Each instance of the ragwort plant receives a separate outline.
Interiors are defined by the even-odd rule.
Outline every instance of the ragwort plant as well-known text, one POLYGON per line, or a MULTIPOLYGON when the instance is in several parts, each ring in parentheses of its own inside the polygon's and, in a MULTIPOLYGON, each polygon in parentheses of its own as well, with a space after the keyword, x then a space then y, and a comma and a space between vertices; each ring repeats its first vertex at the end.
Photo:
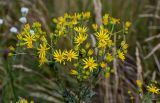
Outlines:
POLYGON ((18 50, 16 50, 10 54, 10 56, 26 54, 25 50, 35 51, 31 53, 33 53, 39 62, 39 67, 45 69, 44 66, 45 65, 49 66, 55 72, 56 82, 59 87, 59 93, 64 97, 64 101, 68 103, 79 103, 86 102, 84 103, 90 102, 92 97, 97 94, 93 89, 98 82, 101 76, 102 78, 109 77, 112 70, 112 63, 114 59, 119 59, 123 61, 125 60, 125 55, 127 52, 128 44, 126 43, 125 36, 128 32, 128 29, 132 24, 128 21, 124 23, 121 23, 120 19, 114 18, 107 14, 103 15, 103 25, 99 26, 95 23, 96 24, 91 24, 91 16, 90 12, 83 12, 81 13, 76 13, 72 15, 66 13, 65 15, 57 18, 52 19, 54 24, 55 24, 55 28, 54 32, 50 33, 48 37, 47 33, 42 29, 41 23, 35 22, 32 24, 25 24, 23 30, 17 35, 18 41, 17 46, 18 50), (75 84, 70 84, 77 86, 73 88, 68 88, 66 83, 61 79, 67 77, 73 80, 75 84), (62 40, 64 43, 67 38, 68 42, 64 45, 61 45, 62 40), (19 49, 25 48, 27 49, 23 49, 23 53, 19 53, 19 49), (117 37, 115 42, 114 38, 115 35, 117 37), (66 46, 70 44, 70 47, 66 46), (63 71, 59 71, 60 68, 63 71))
MULTIPOLYGON (((151 80, 151 82, 146 86, 144 86, 145 89, 143 89, 143 84, 144 85, 141 80, 137 80, 136 83, 137 85, 137 89, 140 97, 141 103, 146 103, 159 102, 160 100, 159 95, 160 97, 160 92, 159 83, 155 80, 151 80)), ((131 97, 134 99, 134 98, 132 95, 131 97)), ((131 92, 130 93, 131 95, 131 92)))

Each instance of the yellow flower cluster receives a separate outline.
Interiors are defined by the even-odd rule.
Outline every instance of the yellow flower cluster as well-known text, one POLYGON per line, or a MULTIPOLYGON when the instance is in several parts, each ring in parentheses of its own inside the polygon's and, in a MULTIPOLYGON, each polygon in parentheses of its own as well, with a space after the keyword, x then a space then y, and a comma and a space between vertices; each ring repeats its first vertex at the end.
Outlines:
POLYGON ((101 26, 99 33, 98 31, 95 35, 98 42, 98 48, 100 49, 104 49, 108 46, 109 47, 113 45, 113 43, 110 37, 111 37, 110 34, 110 32, 106 29, 105 29, 102 27, 101 26))
POLYGON ((108 15, 110 14, 106 14, 103 16, 103 20, 102 21, 104 25, 115 24, 113 25, 118 24, 120 23, 120 19, 114 18, 110 16, 108 15))
POLYGON ((56 50, 55 52, 54 50, 53 56, 55 61, 61 63, 65 64, 65 60, 71 62, 72 59, 79 59, 77 57, 78 55, 75 51, 71 50, 68 51, 68 50, 63 51, 63 52, 60 50, 56 50))
POLYGON ((23 45, 27 45, 27 48, 33 48, 33 42, 36 41, 36 36, 31 34, 30 32, 31 28, 30 30, 30 25, 28 24, 27 23, 24 27, 23 32, 22 33, 17 35, 17 38, 21 41, 23 41, 23 45))
POLYGON ((106 13, 103 17, 103 25, 99 26, 98 25, 94 23, 90 25, 88 25, 89 20, 91 16, 90 12, 84 12, 80 13, 76 13, 72 15, 66 13, 65 15, 57 18, 54 18, 53 21, 55 25, 55 29, 48 38, 46 34, 47 33, 42 30, 42 25, 38 22, 33 23, 32 25, 26 24, 23 29, 21 33, 17 35, 19 42, 18 41, 19 46, 22 46, 27 48, 34 49, 37 51, 37 55, 39 62, 40 65, 43 65, 45 63, 50 63, 54 62, 60 64, 58 65, 69 66, 63 64, 70 64, 70 74, 71 74, 77 77, 77 79, 81 80, 89 78, 91 76, 97 75, 96 73, 103 71, 105 74, 107 78, 111 72, 111 70, 107 64, 112 61, 116 58, 120 58, 121 60, 125 60, 125 55, 127 52, 128 45, 125 40, 121 41, 118 39, 116 44, 113 40, 114 36, 122 36, 118 34, 124 31, 124 28, 126 32, 130 26, 130 22, 126 22, 125 27, 123 25, 121 29, 120 30, 120 20, 112 17, 107 14, 106 13), (62 49, 59 48, 61 40, 65 40, 67 39, 71 45, 72 46, 68 48, 67 46, 63 45, 62 49), (117 49, 117 54, 113 53, 113 49, 116 47, 117 49), (94 28, 91 30, 88 28, 90 27, 94 28))
POLYGON ((30 48, 35 49, 39 52, 36 53, 39 54, 39 61, 40 65, 44 64, 47 60, 46 57, 46 53, 49 49, 49 47, 47 47, 46 32, 42 31, 42 27, 40 23, 38 22, 36 22, 32 24, 34 25, 30 26, 29 24, 24 25, 23 31, 19 34, 18 33, 17 37, 19 41, 18 45, 21 46, 27 45, 26 46, 26 47, 32 49, 30 48))
POLYGON ((125 33, 129 33, 128 32, 129 27, 133 24, 129 21, 127 21, 124 26, 125 32, 125 33))
POLYGON ((120 58, 123 62, 125 60, 125 56, 123 56, 127 53, 128 45, 125 41, 122 41, 121 44, 121 46, 119 50, 117 50, 117 54, 118 58, 120 58))
POLYGON ((81 20, 85 21, 89 19, 91 17, 90 12, 84 12, 80 13, 75 13, 74 15, 70 15, 66 13, 63 18, 62 16, 57 18, 58 19, 54 18, 53 21, 55 24, 56 22, 56 29, 54 34, 59 37, 61 36, 65 36, 69 31, 68 32, 67 28, 74 29, 72 28, 76 29, 74 30, 82 34, 83 33, 87 31, 87 28, 83 27, 75 27, 76 26, 81 22, 79 21, 83 21, 81 20))

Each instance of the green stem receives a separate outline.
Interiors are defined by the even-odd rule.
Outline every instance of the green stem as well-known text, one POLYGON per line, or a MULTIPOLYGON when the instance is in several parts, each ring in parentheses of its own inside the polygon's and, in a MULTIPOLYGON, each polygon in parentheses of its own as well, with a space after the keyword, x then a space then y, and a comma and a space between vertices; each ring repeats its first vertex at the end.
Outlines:
POLYGON ((12 69, 10 65, 8 60, 7 59, 5 63, 4 63, 9 77, 9 80, 13 94, 13 99, 15 102, 16 98, 16 94, 14 86, 14 79, 12 73, 12 69))

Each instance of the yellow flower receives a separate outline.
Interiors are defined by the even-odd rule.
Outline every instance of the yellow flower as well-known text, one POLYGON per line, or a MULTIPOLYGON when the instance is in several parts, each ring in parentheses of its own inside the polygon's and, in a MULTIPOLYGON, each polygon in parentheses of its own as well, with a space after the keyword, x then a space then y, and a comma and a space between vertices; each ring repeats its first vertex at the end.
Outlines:
POLYGON ((32 27, 37 29, 42 27, 42 26, 40 22, 34 22, 32 26, 32 27))
POLYGON ((96 24, 92 24, 92 28, 96 31, 98 30, 98 25, 96 24))
POLYGON ((27 103, 29 102, 25 99, 20 99, 19 102, 16 103, 27 103))
POLYGON ((107 53, 106 57, 106 61, 110 62, 113 61, 114 58, 113 57, 110 53, 107 53))
POLYGON ((106 41, 100 41, 102 42, 98 42, 98 48, 104 49, 105 47, 106 49, 107 43, 106 41))
POLYGON ((30 103, 34 103, 33 99, 31 102, 30 100, 30 103))
POLYGON ((106 72, 105 75, 106 78, 109 78, 110 77, 110 73, 108 72, 106 72))
POLYGON ((67 51, 66 49, 65 54, 65 56, 67 60, 67 61, 71 61, 71 59, 78 59, 78 54, 74 51, 73 50, 67 51))
POLYGON ((160 89, 155 86, 154 87, 151 83, 148 87, 147 85, 147 90, 152 93, 155 94, 159 94, 160 93, 160 89))
POLYGON ((65 13, 64 16, 64 18, 69 18, 70 20, 71 16, 71 15, 67 13, 65 13))
POLYGON ((109 21, 109 14, 105 14, 103 17, 103 21, 102 21, 104 25, 107 25, 109 21))
POLYGON ((36 41, 35 36, 35 35, 26 34, 26 36, 25 34, 23 39, 25 42, 26 45, 27 43, 27 48, 33 48, 33 41, 36 41))
POLYGON ((128 33, 128 30, 132 23, 128 21, 127 21, 124 26, 125 33, 128 33))
POLYGON ((140 80, 136 80, 136 83, 139 88, 143 87, 142 86, 142 81, 140 80))
POLYGON ((102 62, 101 61, 100 66, 103 70, 106 66, 106 63, 102 62))
POLYGON ((125 58, 124 53, 119 50, 117 50, 118 57, 123 61, 125 60, 125 58))
POLYGON ((109 38, 108 32, 109 34, 108 30, 101 29, 99 33, 98 31, 95 35, 97 39, 97 40, 102 41, 107 41, 109 38))
POLYGON ((45 43, 42 44, 44 45, 40 44, 40 48, 38 48, 39 57, 42 58, 40 57, 45 57, 46 55, 46 51, 50 48, 47 48, 47 44, 45 43))
POLYGON ((15 51, 15 48, 13 46, 9 46, 9 50, 11 51, 15 51))
POLYGON ((87 43, 85 46, 86 49, 90 48, 91 44, 90 46, 90 43, 87 43))
POLYGON ((44 64, 47 60, 46 57, 40 57, 39 60, 40 66, 44 64))
POLYGON ((71 17, 75 20, 80 20, 82 15, 83 14, 77 13, 76 13, 71 17))
POLYGON ((127 21, 125 24, 125 28, 128 28, 133 24, 129 21, 127 21))
POLYGON ((18 41, 19 40, 23 40, 22 32, 21 34, 17 34, 18 41))
POLYGON ((80 52, 83 56, 84 55, 86 54, 86 50, 82 48, 81 50, 80 48, 80 52))
POLYGON ((39 59, 40 65, 44 64, 46 61, 46 51, 50 48, 47 48, 47 44, 45 43, 42 44, 44 45, 40 44, 40 48, 38 48, 39 59))
POLYGON ((122 47, 122 50, 126 50, 128 48, 128 44, 124 44, 122 47))
POLYGON ((91 49, 89 49, 88 54, 88 56, 91 56, 93 54, 93 50, 91 49))
POLYGON ((84 69, 88 68, 90 71, 94 71, 92 70, 97 68, 97 63, 95 63, 95 59, 94 61, 93 57, 91 57, 83 59, 84 67, 84 69))
POLYGON ((46 36, 43 36, 39 39, 43 42, 47 42, 46 38, 44 37, 46 36))
POLYGON ((121 47, 124 54, 128 53, 127 52, 128 44, 126 44, 126 41, 122 41, 121 43, 121 47))
POLYGON ((90 71, 85 71, 85 75, 89 76, 90 75, 90 71))
POLYGON ((88 27, 75 27, 74 29, 77 33, 84 34, 86 33, 88 29, 86 28, 88 27))
POLYGON ((78 72, 76 70, 72 69, 70 71, 71 76, 72 75, 78 75, 78 72))
POLYGON ((66 18, 62 17, 58 17, 58 22, 56 22, 60 25, 62 25, 66 23, 66 18))
POLYGON ((120 23, 120 19, 115 18, 111 18, 111 23, 114 24, 119 24, 120 23))
POLYGON ((122 41, 121 44, 122 50, 126 50, 128 47, 128 43, 127 45, 125 41, 122 41))
POLYGON ((82 12, 82 15, 83 19, 89 19, 91 16, 90 12, 82 12))
POLYGON ((65 61, 65 53, 60 50, 56 50, 53 54, 53 56, 56 62, 62 63, 62 61, 65 65, 64 59, 65 61))
POLYGON ((78 22, 77 20, 73 20, 69 22, 67 22, 67 26, 70 28, 71 28, 75 27, 73 26, 79 23, 78 22))
POLYGON ((18 102, 15 103, 34 103, 34 101, 30 101, 30 102, 25 99, 21 98, 18 102))
POLYGON ((8 56, 12 57, 14 54, 10 52, 8 55, 8 56))
POLYGON ((76 51, 79 51, 79 45, 75 45, 73 49, 76 51))
POLYGON ((77 34, 79 35, 75 37, 74 40, 75 43, 79 45, 78 46, 84 42, 87 38, 87 35, 81 34, 77 34))
POLYGON ((89 77, 85 75, 81 78, 86 79, 89 77))

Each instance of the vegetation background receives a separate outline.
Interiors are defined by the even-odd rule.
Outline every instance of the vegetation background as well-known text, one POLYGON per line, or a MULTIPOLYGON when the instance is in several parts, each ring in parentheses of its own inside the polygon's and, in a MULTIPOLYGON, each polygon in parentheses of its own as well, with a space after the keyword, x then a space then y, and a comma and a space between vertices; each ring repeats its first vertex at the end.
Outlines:
MULTIPOLYGON (((52 19, 56 17, 61 16, 65 13, 72 13, 77 12, 90 11, 93 15, 93 22, 95 22, 96 12, 95 6, 97 5, 93 2, 100 1, 101 5, 102 14, 108 13, 114 17, 120 18, 123 22, 128 20, 132 22, 132 27, 128 35, 126 35, 127 41, 129 44, 129 49, 126 60, 123 64, 121 63, 117 63, 117 73, 110 76, 110 78, 106 78, 106 80, 101 81, 99 85, 97 85, 96 90, 98 94, 93 98, 92 103, 129 103, 133 102, 136 103, 140 103, 140 97, 137 91, 136 86, 136 80, 139 79, 143 81, 144 88, 151 80, 157 80, 160 84, 160 51, 159 53, 160 47, 160 0, 0 0, 0 18, 4 19, 5 21, 3 25, 0 25, 0 103, 10 103, 9 101, 17 96, 30 99, 34 99, 36 103, 63 103, 62 97, 58 94, 58 90, 54 76, 52 71, 47 67, 43 69, 37 68, 39 63, 33 63, 34 59, 36 59, 31 56, 17 56, 18 59, 14 60, 10 60, 7 56, 7 50, 10 45, 15 45, 17 41, 16 35, 9 31, 10 27, 14 26, 21 30, 23 26, 19 21, 19 18, 22 16, 20 10, 21 7, 25 7, 29 8, 29 13, 27 16, 28 22, 31 23, 35 21, 40 21, 47 32, 53 31, 55 27, 52 22, 52 19), (132 95, 127 94, 128 90, 132 91, 132 95), (134 97, 134 100, 132 100, 132 96, 134 97), (15 61, 12 63, 9 61, 15 61)), ((60 45, 64 45, 64 42, 61 42, 60 45)))

